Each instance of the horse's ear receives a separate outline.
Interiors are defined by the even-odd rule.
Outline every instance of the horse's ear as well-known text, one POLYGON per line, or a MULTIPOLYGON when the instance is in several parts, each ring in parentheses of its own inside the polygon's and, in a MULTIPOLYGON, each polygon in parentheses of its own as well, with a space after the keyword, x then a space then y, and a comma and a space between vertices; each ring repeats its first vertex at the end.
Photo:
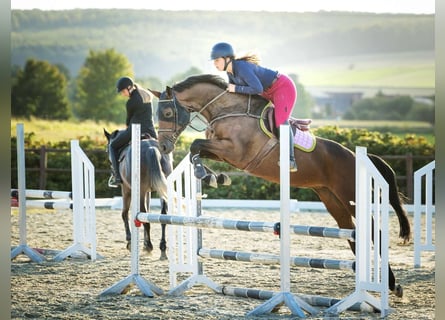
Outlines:
POLYGON ((159 99, 161 94, 161 92, 147 88, 148 91, 150 92, 159 99))
POLYGON ((104 134, 109 141, 110 135, 110 133, 104 128, 103 127, 104 134))
POLYGON ((166 86, 166 93, 168 98, 172 98, 173 95, 172 88, 168 86, 166 86))

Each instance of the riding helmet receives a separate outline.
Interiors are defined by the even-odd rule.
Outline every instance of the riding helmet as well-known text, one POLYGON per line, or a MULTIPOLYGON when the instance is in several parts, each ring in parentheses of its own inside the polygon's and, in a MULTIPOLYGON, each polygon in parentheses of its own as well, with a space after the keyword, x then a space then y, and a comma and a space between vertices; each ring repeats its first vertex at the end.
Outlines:
POLYGON ((211 60, 213 60, 222 57, 233 57, 235 56, 234 51, 232 47, 229 43, 221 42, 214 45, 211 52, 211 60))
POLYGON ((133 87, 134 83, 134 81, 129 77, 125 76, 120 78, 119 78, 116 84, 116 88, 118 93, 122 91, 124 89, 128 89, 129 87, 133 87))

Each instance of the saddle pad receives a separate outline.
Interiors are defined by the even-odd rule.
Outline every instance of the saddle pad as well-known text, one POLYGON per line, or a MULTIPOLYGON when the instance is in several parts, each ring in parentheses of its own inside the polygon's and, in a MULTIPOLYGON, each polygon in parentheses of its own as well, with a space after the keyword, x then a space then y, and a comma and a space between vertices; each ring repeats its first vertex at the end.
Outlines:
POLYGON ((310 152, 314 150, 316 144, 316 140, 314 135, 309 131, 303 131, 297 128, 294 137, 294 145, 299 149, 306 152, 310 152))

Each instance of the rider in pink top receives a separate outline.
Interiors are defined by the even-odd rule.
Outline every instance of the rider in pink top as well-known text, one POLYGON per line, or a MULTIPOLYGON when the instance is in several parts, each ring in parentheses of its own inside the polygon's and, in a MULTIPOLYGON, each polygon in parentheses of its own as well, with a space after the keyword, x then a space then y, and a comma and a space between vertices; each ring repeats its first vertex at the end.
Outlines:
MULTIPOLYGON (((214 62, 216 68, 220 71, 226 71, 229 79, 228 91, 246 94, 258 94, 271 101, 274 105, 275 124, 277 128, 282 124, 287 124, 297 98, 297 92, 296 87, 290 77, 259 65, 259 58, 255 55, 249 55, 239 58, 235 58, 234 52, 232 46, 227 43, 218 43, 212 48, 211 57, 214 62)), ((298 171, 294 155, 293 132, 290 128, 290 172, 298 171)))

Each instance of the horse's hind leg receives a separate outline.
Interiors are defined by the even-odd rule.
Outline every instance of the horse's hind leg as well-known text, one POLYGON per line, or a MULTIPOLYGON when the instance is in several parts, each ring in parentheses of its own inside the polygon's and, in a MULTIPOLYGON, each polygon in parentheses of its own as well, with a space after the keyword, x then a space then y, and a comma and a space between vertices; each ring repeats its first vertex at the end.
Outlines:
MULTIPOLYGON (((153 247, 150 236, 150 223, 145 223, 143 224, 144 228, 144 249, 147 253, 151 253, 153 251, 153 247)), ((141 212, 146 212, 148 211, 146 210, 150 208, 150 196, 151 196, 149 192, 145 195, 141 192, 140 206, 141 212)))
MULTIPOLYGON (((166 224, 161 224, 161 236, 160 247, 161 253, 160 260, 166 260, 167 258, 166 249, 167 251, 166 238, 165 240, 166 234, 166 224)), ((168 209, 167 202, 165 199, 161 199, 161 205, 162 207, 161 214, 166 214, 168 213, 168 209)))
MULTIPOLYGON (((355 213, 355 209, 351 211, 352 207, 348 204, 344 205, 342 203, 329 189, 324 188, 315 190, 319 196, 321 200, 325 205, 328 211, 336 221, 339 228, 350 229, 355 229, 355 225, 352 218, 355 213)), ((388 283, 389 288, 397 297, 402 297, 403 293, 403 289, 398 283, 396 286, 396 280, 393 272, 389 264, 388 265, 389 280, 388 283)), ((355 242, 348 241, 350 247, 355 256, 356 251, 355 246, 355 242)))
POLYGON ((372 154, 368 154, 368 156, 379 171, 385 179, 389 186, 389 200, 398 218, 400 230, 399 235, 403 240, 403 244, 408 244, 410 240, 411 236, 411 229, 409 221, 406 210, 403 207, 403 202, 398 190, 395 172, 390 166, 390 165, 381 158, 377 156, 372 154))

